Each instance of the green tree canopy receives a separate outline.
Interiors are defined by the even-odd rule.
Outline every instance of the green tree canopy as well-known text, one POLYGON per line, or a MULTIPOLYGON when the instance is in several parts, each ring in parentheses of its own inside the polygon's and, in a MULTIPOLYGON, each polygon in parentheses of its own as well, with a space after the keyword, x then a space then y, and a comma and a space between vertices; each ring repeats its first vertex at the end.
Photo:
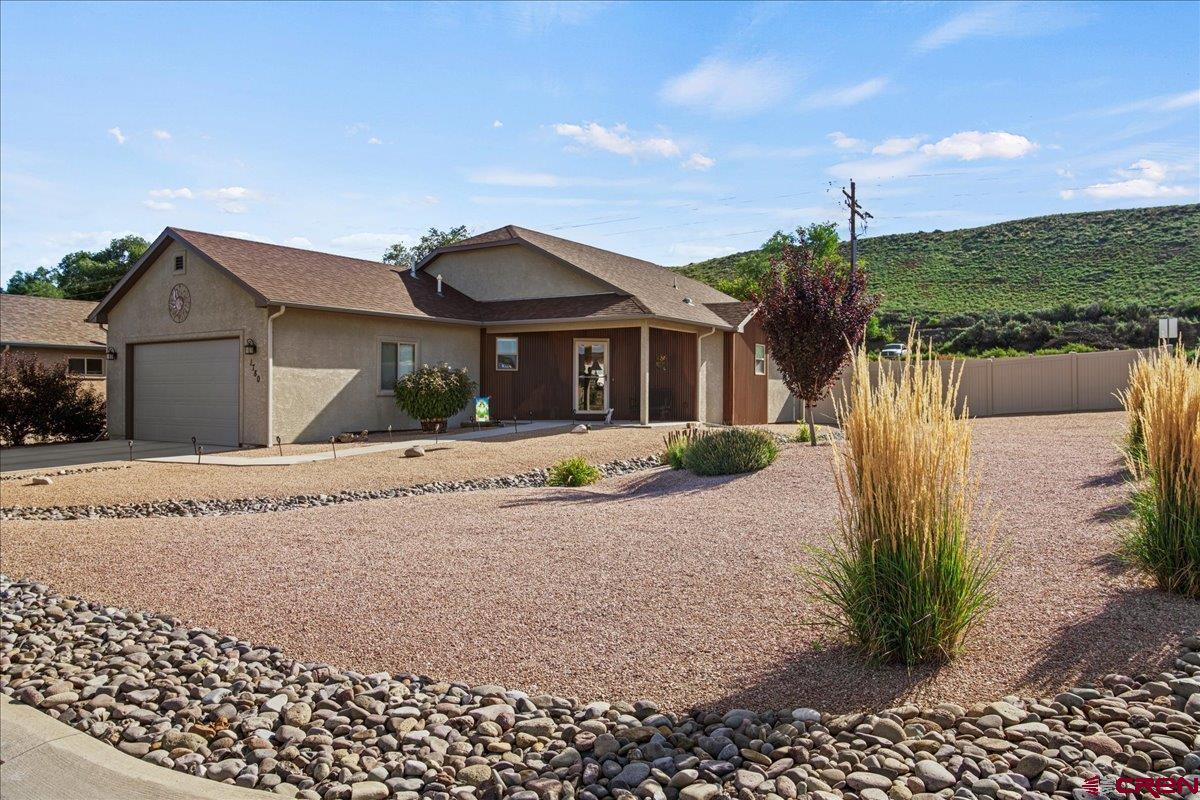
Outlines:
POLYGON ((123 277, 126 272, 147 250, 148 242, 140 236, 128 235, 114 239, 104 248, 95 252, 79 251, 67 254, 53 269, 42 267, 30 272, 17 271, 9 280, 6 291, 15 294, 26 294, 84 300, 99 300, 123 277))
POLYGON ((414 262, 418 262, 438 248, 454 244, 469 237, 471 233, 464 224, 444 231, 432 227, 422 236, 417 244, 410 247, 402 243, 395 243, 387 250, 382 259, 384 263, 407 267, 414 262))
POLYGON ((773 263, 779 261, 786 248, 798 248, 810 254, 814 262, 841 267, 846 263, 839 251, 839 240, 836 223, 826 222, 799 226, 792 232, 777 231, 757 250, 743 256, 734 266, 734 276, 720 280, 716 288, 739 299, 747 300, 761 297, 773 263))

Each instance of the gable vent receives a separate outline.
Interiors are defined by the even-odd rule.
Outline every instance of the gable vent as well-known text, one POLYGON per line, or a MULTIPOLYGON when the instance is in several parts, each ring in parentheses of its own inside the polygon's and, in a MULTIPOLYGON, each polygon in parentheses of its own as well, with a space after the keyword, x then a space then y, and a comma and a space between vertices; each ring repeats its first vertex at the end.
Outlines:
POLYGON ((185 267, 185 257, 182 253, 174 257, 174 271, 179 272, 184 271, 185 267))

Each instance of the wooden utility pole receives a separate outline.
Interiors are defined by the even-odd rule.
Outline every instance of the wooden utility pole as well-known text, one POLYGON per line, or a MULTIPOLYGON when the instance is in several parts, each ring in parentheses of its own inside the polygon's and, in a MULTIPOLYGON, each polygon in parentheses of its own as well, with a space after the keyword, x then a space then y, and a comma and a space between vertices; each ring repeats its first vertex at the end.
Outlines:
POLYGON ((871 214, 863 210, 856 200, 856 186, 855 181, 851 180, 849 193, 843 188, 843 194, 846 199, 845 203, 849 209, 850 251, 850 275, 853 276, 857 265, 857 220, 861 219, 865 221, 873 218, 871 214))

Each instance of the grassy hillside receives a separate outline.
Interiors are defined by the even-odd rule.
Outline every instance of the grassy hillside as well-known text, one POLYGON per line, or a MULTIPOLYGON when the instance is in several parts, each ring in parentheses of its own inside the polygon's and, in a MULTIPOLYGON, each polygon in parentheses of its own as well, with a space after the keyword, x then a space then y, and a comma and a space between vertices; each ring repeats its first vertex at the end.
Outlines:
MULTIPOLYGON (((873 288, 883 294, 882 311, 921 315, 951 312, 976 313, 989 310, 1013 312, 1047 309, 1067 303, 1083 306, 1101 302, 1166 307, 1200 300, 1200 205, 1187 205, 1055 215, 1010 221, 978 228, 869 237, 859 240, 859 255, 868 268, 873 288)), ((683 273, 708 283, 731 274, 740 253, 681 267, 683 273)))

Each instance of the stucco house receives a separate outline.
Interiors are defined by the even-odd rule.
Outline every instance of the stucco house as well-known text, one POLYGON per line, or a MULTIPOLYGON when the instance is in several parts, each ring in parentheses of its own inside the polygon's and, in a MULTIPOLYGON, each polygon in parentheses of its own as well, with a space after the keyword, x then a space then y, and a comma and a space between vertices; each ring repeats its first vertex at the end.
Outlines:
MULTIPOLYGON (((793 403, 769 360, 752 307, 700 283, 644 261, 515 226, 507 226, 438 250, 410 268, 168 227, 90 315, 91 321, 105 324, 116 359, 107 363, 109 428, 112 437, 238 445, 321 440, 344 431, 415 426, 395 406, 391 390, 396 379, 420 364, 443 362, 467 369, 491 404, 493 418, 652 421, 667 420, 746 424, 794 417, 793 403)), ((470 419, 467 408, 451 424, 470 419)))
POLYGON ((46 364, 66 364, 68 374, 102 396, 105 394, 106 358, 105 332, 100 325, 86 321, 95 306, 93 302, 4 293, 0 292, 0 350, 15 353, 30 353, 46 364))

